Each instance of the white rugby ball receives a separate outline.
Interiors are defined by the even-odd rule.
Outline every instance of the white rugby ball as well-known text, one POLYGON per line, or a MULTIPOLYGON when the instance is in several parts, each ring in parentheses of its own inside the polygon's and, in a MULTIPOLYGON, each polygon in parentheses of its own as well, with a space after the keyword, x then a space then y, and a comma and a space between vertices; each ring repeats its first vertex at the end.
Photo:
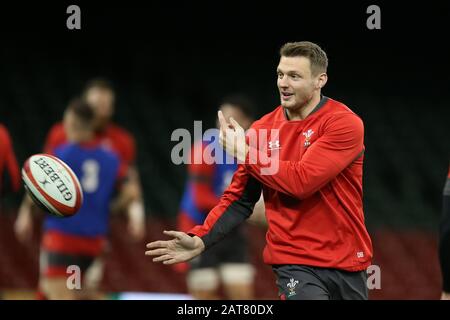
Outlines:
POLYGON ((77 177, 68 165, 56 157, 48 154, 35 154, 27 159, 22 169, 22 177, 25 187, 35 202, 42 208, 52 214, 61 217, 68 217, 73 215, 79 211, 83 201, 83 194, 81 186, 77 177))

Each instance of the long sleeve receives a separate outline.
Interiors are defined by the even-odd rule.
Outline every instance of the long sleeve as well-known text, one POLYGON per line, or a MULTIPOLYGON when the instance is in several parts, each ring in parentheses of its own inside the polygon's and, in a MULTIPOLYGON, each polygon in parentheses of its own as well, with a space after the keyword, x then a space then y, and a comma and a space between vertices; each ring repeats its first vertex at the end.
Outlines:
MULTIPOLYGON (((252 164, 246 161, 245 167, 251 175, 270 188, 299 199, 303 199, 308 197, 316 192, 334 178, 352 162, 362 155, 364 148, 363 142, 364 138, 364 129, 362 120, 357 116, 351 113, 344 113, 335 115, 329 119, 325 125, 323 134, 307 148, 302 158, 298 161, 284 161, 276 159, 270 159, 271 162, 264 164, 260 161, 252 164), (272 161, 278 161, 278 168, 271 174, 263 175, 261 169, 270 167, 277 168, 272 161)), ((250 147, 249 154, 256 151, 250 147)))
POLYGON ((250 216, 253 211, 255 203, 259 200, 261 193, 261 184, 247 173, 243 165, 240 165, 234 175, 230 186, 226 189, 219 202, 209 213, 204 223, 191 229, 188 234, 199 236, 203 241, 207 249, 219 241, 231 231, 250 216))
POLYGON ((450 293, 450 169, 446 184, 444 188, 443 197, 443 208, 442 217, 440 225, 439 248, 439 259, 441 268, 443 283, 443 291, 450 293))

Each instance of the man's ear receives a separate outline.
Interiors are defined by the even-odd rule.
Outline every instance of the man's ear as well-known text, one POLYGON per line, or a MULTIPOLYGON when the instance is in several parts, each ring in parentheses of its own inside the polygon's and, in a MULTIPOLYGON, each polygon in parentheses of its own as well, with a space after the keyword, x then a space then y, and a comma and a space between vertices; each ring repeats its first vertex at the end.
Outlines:
POLYGON ((317 77, 316 84, 316 89, 320 89, 324 87, 327 82, 327 80, 328 78, 326 73, 322 73, 317 77))

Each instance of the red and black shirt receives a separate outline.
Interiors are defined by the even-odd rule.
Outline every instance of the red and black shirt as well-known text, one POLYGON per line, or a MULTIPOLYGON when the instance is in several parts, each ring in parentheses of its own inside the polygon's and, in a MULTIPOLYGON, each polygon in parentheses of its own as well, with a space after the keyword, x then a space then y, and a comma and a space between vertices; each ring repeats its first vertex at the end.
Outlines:
POLYGON ((268 135, 267 143, 250 144, 250 150, 246 163, 239 166, 228 189, 224 193, 219 202, 210 212, 203 225, 194 227, 189 233, 201 237, 207 248, 215 243, 251 214, 254 206, 263 190, 269 229, 266 236, 267 243, 263 254, 266 264, 297 264, 354 271, 364 270, 371 264, 372 252, 372 243, 364 223, 362 181, 364 150, 364 128, 362 120, 345 105, 324 96, 317 107, 303 120, 288 120, 282 105, 254 123, 252 127, 257 137, 264 137, 263 129, 268 135), (263 156, 255 159, 250 159, 255 153, 263 156), (269 161, 261 161, 265 157, 269 156, 269 161), (271 168, 277 169, 270 173, 271 168))

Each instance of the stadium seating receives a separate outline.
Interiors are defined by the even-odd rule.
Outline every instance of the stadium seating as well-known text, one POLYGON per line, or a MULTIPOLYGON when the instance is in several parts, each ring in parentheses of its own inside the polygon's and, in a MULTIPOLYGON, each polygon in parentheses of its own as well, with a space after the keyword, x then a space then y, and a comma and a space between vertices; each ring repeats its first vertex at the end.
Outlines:
MULTIPOLYGON (((438 299, 440 292, 440 273, 437 257, 437 239, 433 232, 404 230, 395 230, 386 228, 371 232, 375 255, 373 264, 378 265, 381 271, 381 290, 370 290, 370 299, 438 299)), ((175 271, 170 267, 153 263, 143 254, 146 242, 132 243, 127 236, 125 220, 116 217, 111 224, 110 248, 105 256, 105 271, 102 287, 108 293, 133 292, 174 293, 187 293, 183 274, 175 271)), ((7 291, 31 292, 37 285, 38 271, 38 256, 39 232, 36 227, 35 241, 26 246, 19 244, 12 233, 13 215, 1 214, 0 219, 0 285, 0 292, 7 291)), ((256 268, 255 296, 259 299, 277 299, 277 292, 273 274, 270 268, 262 262, 261 255, 265 240, 263 228, 250 225, 249 228, 252 235, 250 249, 252 261, 256 268)), ((162 230, 174 227, 172 222, 152 219, 148 224, 148 240, 154 240, 160 237, 162 230)))

